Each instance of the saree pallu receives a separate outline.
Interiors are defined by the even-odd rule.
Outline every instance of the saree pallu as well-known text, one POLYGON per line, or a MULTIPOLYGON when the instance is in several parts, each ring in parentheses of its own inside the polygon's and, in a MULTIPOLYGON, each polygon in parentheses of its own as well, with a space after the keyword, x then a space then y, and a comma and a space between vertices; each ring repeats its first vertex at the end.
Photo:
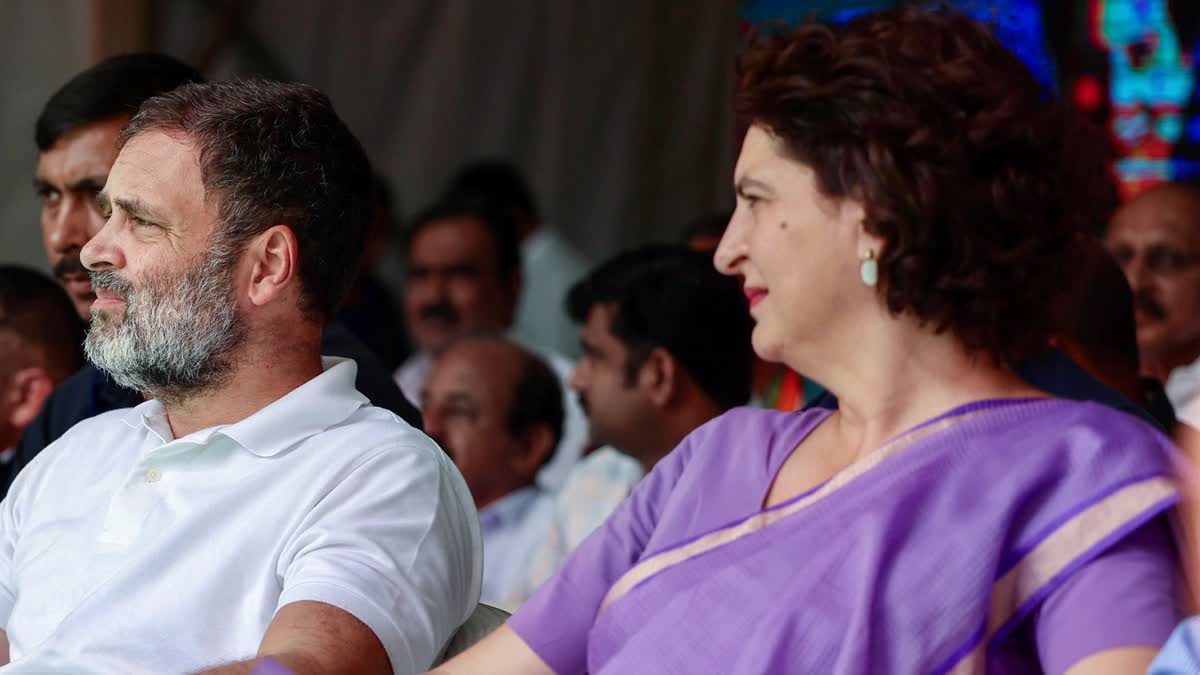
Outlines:
MULTIPOLYGON (((970 404, 915 428, 852 465, 808 494, 642 557, 610 587, 587 639, 589 672, 836 673, 934 673, 1037 672, 1036 654, 1029 669, 1012 670, 1013 659, 1000 657, 1013 632, 1082 566, 1174 504, 1169 442, 1141 422, 1101 406, 1054 400, 970 404)), ((753 448, 730 448, 729 452, 753 452, 753 448)))

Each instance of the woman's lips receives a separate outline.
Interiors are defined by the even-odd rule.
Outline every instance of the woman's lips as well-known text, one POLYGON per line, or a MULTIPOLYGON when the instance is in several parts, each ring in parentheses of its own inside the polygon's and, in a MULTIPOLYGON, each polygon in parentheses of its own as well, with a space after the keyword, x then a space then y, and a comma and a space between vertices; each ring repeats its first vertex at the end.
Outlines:
POLYGON ((751 309, 753 309, 760 301, 766 297, 767 293, 765 289, 760 288, 746 287, 744 291, 751 309))

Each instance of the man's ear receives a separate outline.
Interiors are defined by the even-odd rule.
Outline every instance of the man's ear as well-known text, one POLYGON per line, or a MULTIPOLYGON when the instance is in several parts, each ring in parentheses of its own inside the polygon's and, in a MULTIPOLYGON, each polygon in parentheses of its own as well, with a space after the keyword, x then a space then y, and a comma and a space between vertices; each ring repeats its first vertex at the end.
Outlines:
POLYGON ((255 237, 245 249, 245 262, 250 274, 247 292, 247 297, 253 305, 261 307, 269 304, 284 294, 291 285, 298 282, 298 242, 292 229, 286 225, 275 225, 255 237))
POLYGON ((535 479, 538 472, 555 450, 555 443, 554 436, 550 428, 544 424, 535 424, 525 432, 523 439, 523 451, 513 458, 513 469, 519 475, 527 477, 531 480, 535 479))
POLYGON ((48 371, 38 365, 19 370, 13 375, 5 394, 8 399, 9 418, 7 422, 17 429, 22 430, 30 424, 40 412, 45 401, 54 389, 55 383, 48 371))
POLYGON ((655 347, 650 352, 639 370, 639 384, 653 403, 660 408, 665 407, 676 394, 678 385, 677 379, 678 371, 678 365, 674 357, 665 349, 661 347, 655 347))

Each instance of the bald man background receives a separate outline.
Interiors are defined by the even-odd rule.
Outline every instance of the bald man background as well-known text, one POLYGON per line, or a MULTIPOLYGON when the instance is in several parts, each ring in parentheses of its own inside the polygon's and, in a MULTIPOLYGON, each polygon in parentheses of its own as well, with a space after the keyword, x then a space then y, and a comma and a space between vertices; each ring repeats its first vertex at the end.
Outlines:
POLYGON ((1143 373, 1163 382, 1178 419, 1194 429, 1200 429, 1200 189, 1179 183, 1170 183, 1153 188, 1130 201, 1116 212, 1106 233, 1105 245, 1121 267, 1133 291, 1138 343, 1143 373))

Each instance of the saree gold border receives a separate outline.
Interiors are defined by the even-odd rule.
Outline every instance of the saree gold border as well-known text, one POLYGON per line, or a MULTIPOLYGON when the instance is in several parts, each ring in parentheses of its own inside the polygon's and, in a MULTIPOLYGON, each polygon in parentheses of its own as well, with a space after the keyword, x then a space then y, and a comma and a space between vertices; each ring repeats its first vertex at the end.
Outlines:
POLYGON ((980 644, 949 671, 947 675, 975 675, 987 672, 987 649, 994 635, 1028 600, 1074 561, 1118 528, 1156 504, 1177 493, 1170 479, 1157 477, 1129 485, 1093 505, 1062 525, 1033 549, 1022 561, 993 585, 987 629, 980 644))
POLYGON ((734 525, 713 532, 683 546, 663 552, 637 564, 620 577, 610 589, 600 606, 596 619, 600 618, 608 607, 646 579, 670 567, 764 529, 830 495, 892 456, 929 436, 988 411, 982 408, 930 424, 898 437, 842 470, 814 492, 785 507, 757 513, 734 525))

